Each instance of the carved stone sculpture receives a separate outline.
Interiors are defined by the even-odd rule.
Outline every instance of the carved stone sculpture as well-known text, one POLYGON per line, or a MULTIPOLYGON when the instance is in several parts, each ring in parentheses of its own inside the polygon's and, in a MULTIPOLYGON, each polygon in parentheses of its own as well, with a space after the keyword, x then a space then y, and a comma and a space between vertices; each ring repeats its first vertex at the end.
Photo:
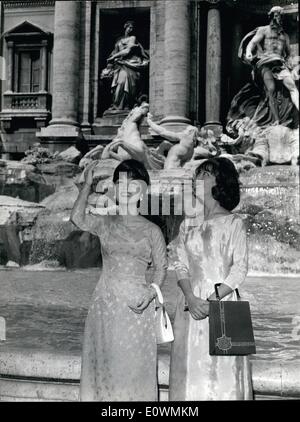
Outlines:
POLYGON ((141 73, 149 66, 149 56, 137 39, 135 35, 133 35, 134 27, 134 21, 127 21, 124 26, 125 31, 124 36, 116 41, 114 49, 107 60, 107 67, 102 72, 101 79, 108 79, 112 78, 111 86, 112 98, 112 104, 108 111, 114 111, 129 110, 133 108, 137 98, 141 93, 139 92, 140 86, 141 73))
POLYGON ((270 22, 268 25, 259 27, 254 30, 245 36, 240 45, 239 52, 239 57, 246 63, 252 65, 252 82, 245 85, 239 93, 233 99, 227 120, 232 121, 246 117, 253 119, 258 126, 266 126, 272 124, 282 124, 291 128, 297 128, 299 123, 298 111, 299 109, 299 93, 294 80, 298 75, 293 70, 293 61, 291 56, 289 36, 285 32, 282 25, 282 19, 283 9, 275 5, 268 14, 270 22))

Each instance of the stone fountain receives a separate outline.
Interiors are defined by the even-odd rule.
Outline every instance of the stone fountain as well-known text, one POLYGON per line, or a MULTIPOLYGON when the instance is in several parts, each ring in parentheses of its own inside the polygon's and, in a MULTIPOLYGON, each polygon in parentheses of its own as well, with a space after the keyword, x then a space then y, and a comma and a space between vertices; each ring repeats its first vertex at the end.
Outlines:
MULTIPOLYGON (((156 203, 157 211, 147 216, 147 209, 143 210, 146 217, 159 224, 168 243, 175 237, 183 215, 177 208, 183 184, 191 182, 193 170, 203 159, 215 156, 225 156, 233 161, 240 173, 241 187, 241 203, 235 211, 241 215, 247 223, 250 249, 249 271, 256 273, 297 274, 300 270, 298 260, 300 231, 299 216, 299 192, 298 187, 299 171, 296 165, 255 166, 261 161, 246 149, 237 151, 231 149, 233 144, 227 134, 216 139, 212 131, 189 126, 184 131, 175 133, 165 129, 154 123, 149 115, 147 119, 151 134, 162 140, 156 148, 148 147, 141 135, 140 127, 149 110, 149 105, 145 102, 128 113, 115 138, 105 147, 97 146, 83 156, 74 146, 61 153, 53 154, 38 145, 28 152, 26 158, 21 162, 0 161, 1 218, 0 239, 0 264, 15 263, 22 266, 27 265, 44 264, 56 267, 81 268, 101 266, 101 256, 99 239, 89 233, 80 231, 69 221, 70 213, 85 177, 85 170, 92 161, 97 161, 94 176, 93 190, 88 201, 90 207, 103 207, 114 169, 123 159, 131 157, 146 163, 151 179, 151 193, 148 197, 148 204, 156 203), (169 216, 162 208, 164 203, 170 208, 169 216)), ((266 136, 258 129, 249 130, 249 121, 245 121, 243 129, 239 128, 239 144, 248 145, 244 138, 266 136)))

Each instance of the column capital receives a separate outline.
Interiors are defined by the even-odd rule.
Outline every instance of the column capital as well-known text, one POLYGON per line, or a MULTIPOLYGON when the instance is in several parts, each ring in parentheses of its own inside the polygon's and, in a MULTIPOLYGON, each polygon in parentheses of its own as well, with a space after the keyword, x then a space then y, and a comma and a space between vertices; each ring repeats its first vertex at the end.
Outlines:
POLYGON ((223 4, 224 2, 224 0, 196 0, 196 2, 203 3, 207 3, 209 8, 213 8, 215 9, 220 7, 222 2, 223 4))
POLYGON ((208 4, 210 10, 211 9, 220 9, 222 1, 223 0, 206 0, 208 4))

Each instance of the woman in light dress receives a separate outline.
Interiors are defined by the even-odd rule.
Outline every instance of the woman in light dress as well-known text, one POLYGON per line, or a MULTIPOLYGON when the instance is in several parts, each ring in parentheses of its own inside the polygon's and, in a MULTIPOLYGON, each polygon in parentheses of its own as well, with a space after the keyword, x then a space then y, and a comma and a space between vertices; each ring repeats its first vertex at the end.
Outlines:
POLYGON ((103 263, 100 279, 93 294, 85 325, 82 359, 80 397, 82 401, 157 401, 157 350, 154 320, 155 316, 154 299, 156 292, 146 281, 145 274, 149 263, 153 262, 154 270, 151 282, 161 285, 165 278, 167 268, 166 247, 160 228, 139 214, 139 202, 150 182, 149 175, 143 164, 133 159, 121 162, 114 172, 113 179, 118 208, 118 215, 96 215, 86 214, 87 201, 93 180, 93 166, 87 172, 85 183, 73 208, 71 219, 76 226, 85 231, 89 231, 100 238, 103 263))
POLYGON ((170 249, 181 292, 178 301, 174 325, 175 340, 172 346, 170 376, 170 400, 246 400, 252 399, 251 377, 248 356, 209 356, 209 324, 208 320, 209 300, 216 299, 214 289, 215 283, 222 283, 219 289, 220 297, 224 300, 236 300, 235 289, 244 281, 247 273, 247 252, 246 231, 242 218, 230 212, 238 205, 240 198, 238 175, 232 161, 220 157, 208 159, 196 169, 195 180, 204 182, 204 218, 196 226, 194 221, 186 219, 181 224, 179 234, 170 249))

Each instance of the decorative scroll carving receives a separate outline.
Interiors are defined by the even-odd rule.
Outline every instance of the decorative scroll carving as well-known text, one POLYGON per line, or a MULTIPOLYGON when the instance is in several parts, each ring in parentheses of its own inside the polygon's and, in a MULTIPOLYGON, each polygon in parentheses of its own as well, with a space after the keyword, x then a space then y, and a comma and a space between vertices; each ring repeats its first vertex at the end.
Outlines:
POLYGON ((51 0, 31 1, 15 1, 12 0, 8 1, 3 1, 3 7, 7 9, 16 8, 35 7, 54 7, 55 5, 55 0, 51 0))

